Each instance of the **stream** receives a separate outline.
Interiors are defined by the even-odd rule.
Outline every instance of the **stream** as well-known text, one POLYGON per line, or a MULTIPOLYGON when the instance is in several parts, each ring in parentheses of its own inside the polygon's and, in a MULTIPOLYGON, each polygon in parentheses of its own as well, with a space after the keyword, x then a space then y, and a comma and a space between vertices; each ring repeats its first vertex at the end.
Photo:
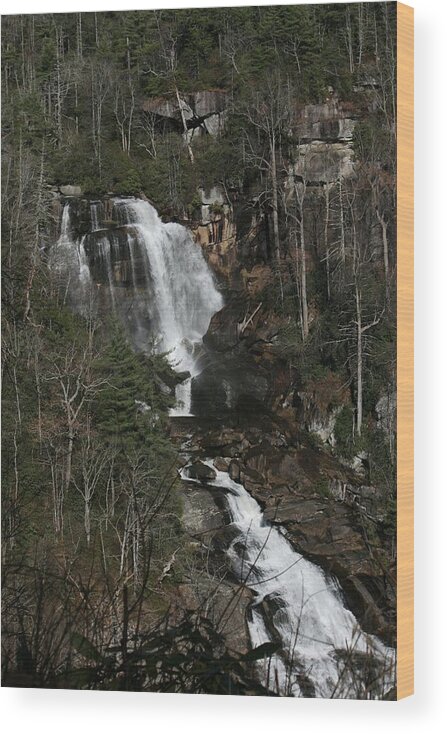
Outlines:
MULTIPOLYGON (((252 646, 256 647, 266 642, 279 641, 280 651, 259 667, 261 682, 282 695, 348 698, 382 697, 393 685, 395 657, 394 650, 385 646, 378 638, 363 632, 354 616, 344 605, 342 594, 336 579, 327 575, 315 564, 307 560, 292 547, 281 528, 266 521, 259 505, 241 485, 231 479, 227 473, 216 469, 212 460, 206 460, 205 464, 214 470, 216 478, 206 484, 210 492, 224 492, 233 527, 238 531, 226 550, 237 581, 251 590, 255 597, 248 614, 247 623, 252 646)), ((182 474, 183 480, 199 482, 187 477, 184 467, 182 474)))

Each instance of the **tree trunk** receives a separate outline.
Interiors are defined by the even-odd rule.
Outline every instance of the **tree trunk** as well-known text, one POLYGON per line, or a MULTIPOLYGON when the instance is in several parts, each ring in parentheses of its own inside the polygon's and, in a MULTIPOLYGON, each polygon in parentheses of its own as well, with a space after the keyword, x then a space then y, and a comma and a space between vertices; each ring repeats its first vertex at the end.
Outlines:
POLYGON ((307 338, 309 332, 308 319, 307 285, 306 264, 305 238, 304 231, 304 221, 302 215, 300 223, 300 236, 301 258, 301 284, 302 300, 303 322, 303 328, 304 338, 307 338))
POLYGON ((306 256, 304 221, 304 209, 303 205, 305 192, 305 183, 303 183, 303 194, 299 195, 297 183, 295 186, 295 192, 298 206, 300 233, 301 270, 301 293, 302 309, 303 331, 304 339, 306 339, 309 333, 308 316, 307 287, 306 256))
POLYGON ((95 100, 94 76, 93 65, 91 67, 91 99, 92 121, 91 127, 92 137, 92 143, 94 152, 96 158, 97 156, 96 128, 95 100))
POLYGON ((130 157, 131 147, 132 126, 135 104, 135 98, 133 84, 129 83, 131 96, 131 100, 129 116, 128 125, 127 148, 127 153, 130 157))
POLYGON ((387 234, 387 223, 383 216, 380 212, 378 208, 376 208, 376 214, 381 227, 382 234, 383 254, 384 270, 386 283, 388 286, 389 264, 388 241, 387 234))
POLYGON ((61 72, 61 67, 60 54, 61 50, 60 43, 60 29, 56 26, 55 30, 56 32, 56 124, 58 140, 58 147, 60 147, 62 143, 62 105, 61 72))
POLYGON ((364 32, 363 23, 364 7, 363 3, 359 3, 358 8, 358 66, 360 67, 362 63, 363 51, 363 46, 364 32))
POLYGON ((35 377, 37 400, 37 410, 38 432, 40 448, 42 445, 42 424, 41 393, 40 376, 39 372, 38 359, 37 348, 35 354, 34 365, 35 377))
POLYGON ((329 216, 329 199, 330 189, 329 184, 324 184, 325 206, 325 211, 324 234, 325 250, 326 272, 327 292, 327 296, 329 302, 331 297, 330 278, 330 264, 329 245, 328 238, 329 216))
POLYGON ((346 256, 346 246, 345 233, 344 212, 343 203, 342 188, 342 184, 340 179, 339 182, 339 191, 340 213, 340 245, 342 261, 343 265, 345 264, 346 256))
POLYGON ((274 252, 277 263, 279 263, 281 255, 280 250, 279 225, 278 212, 278 199, 277 178, 276 155, 276 143, 274 138, 271 143, 271 168, 272 190, 273 220, 274 246, 274 252))
POLYGON ((38 255, 40 228, 40 216, 42 212, 43 185, 44 173, 45 145, 43 140, 42 146, 39 179, 37 194, 36 216, 35 233, 33 249, 31 255, 30 271, 25 288, 25 307, 23 321, 26 321, 31 310, 31 292, 38 265, 38 255))
POLYGON ((303 342, 305 338, 304 333, 303 318, 303 314, 301 292, 300 280, 299 253, 299 249, 297 231, 295 228, 294 235, 295 252, 296 268, 296 279, 297 303, 301 305, 299 309, 299 313, 300 325, 302 336, 303 342))
POLYGON ((356 313, 357 319, 356 323, 357 329, 357 407, 356 430, 358 436, 362 435, 361 434, 363 414, 363 364, 362 341, 362 326, 361 303, 361 295, 359 292, 357 284, 356 286, 356 313))
POLYGON ((78 84, 76 81, 74 85, 75 93, 75 124, 76 134, 79 134, 79 122, 78 101, 78 84))
POLYGON ((77 34, 77 54, 80 59, 82 59, 83 52, 82 33, 82 13, 78 12, 77 34))
POLYGON ((350 72, 352 74, 354 70, 353 43, 352 45, 352 31, 350 9, 349 4, 346 9, 346 31, 348 51, 349 62, 350 72))
POLYGON ((102 102, 101 97, 98 102, 97 115, 97 143, 98 159, 98 163, 99 179, 102 180, 102 160, 101 139, 102 117, 102 102))
POLYGON ((72 427, 69 427, 68 443, 66 463, 65 478, 65 489, 67 491, 71 481, 72 463, 72 459, 74 443, 74 432, 72 427))
POLYGON ((84 523, 86 535, 87 545, 90 545, 91 535, 90 511, 90 498, 86 495, 84 505, 84 523))

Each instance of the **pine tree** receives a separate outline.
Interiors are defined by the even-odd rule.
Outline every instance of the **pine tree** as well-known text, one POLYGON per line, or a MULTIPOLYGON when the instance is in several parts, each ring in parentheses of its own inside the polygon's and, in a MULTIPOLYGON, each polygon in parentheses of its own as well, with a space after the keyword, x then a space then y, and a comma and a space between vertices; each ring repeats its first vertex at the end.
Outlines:
POLYGON ((101 393, 97 407, 98 427, 110 442, 126 448, 135 448, 144 442, 144 430, 145 426, 144 413, 138 413, 136 401, 140 401, 152 408, 153 384, 150 379, 150 375, 146 374, 140 362, 129 346, 119 328, 115 326, 112 335, 98 366, 100 370, 108 375, 108 385, 101 393))

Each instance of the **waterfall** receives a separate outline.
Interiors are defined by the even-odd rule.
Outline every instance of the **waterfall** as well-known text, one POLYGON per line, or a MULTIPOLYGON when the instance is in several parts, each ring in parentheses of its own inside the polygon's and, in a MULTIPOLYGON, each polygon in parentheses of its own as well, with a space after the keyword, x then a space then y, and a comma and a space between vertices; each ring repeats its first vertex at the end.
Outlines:
POLYGON ((108 281, 109 291, 113 309, 115 310, 116 306, 115 289, 115 285, 112 267, 112 241, 110 237, 103 236, 98 240, 97 245, 102 262, 104 263, 108 281))
MULTIPOLYGON (((278 682, 281 695, 306 695, 303 685, 317 697, 381 697, 394 684, 395 651, 385 646, 377 637, 363 633, 354 615, 345 607, 337 581, 328 576, 318 567, 296 552, 280 529, 266 521, 260 507, 242 485, 232 480, 226 472, 216 470, 211 460, 203 462, 216 471, 216 479, 209 483, 210 490, 224 490, 233 526, 238 532, 230 543, 227 553, 238 580, 254 592, 255 599, 249 612, 248 627, 253 648, 273 639, 279 640, 281 650, 273 656, 264 673, 263 683, 275 691, 278 682), (366 676, 369 683, 376 677, 376 691, 370 692, 365 684, 366 676)), ((186 478, 184 469, 180 475, 186 478)))
POLYGON ((90 206, 91 229, 92 233, 98 231, 101 229, 99 222, 99 217, 98 210, 100 207, 100 202, 92 202, 90 206))
POLYGON ((135 346, 143 351, 149 347, 150 336, 154 338, 159 351, 167 352, 174 370, 191 375, 176 387, 176 408, 172 411, 174 415, 189 415, 191 411, 191 379, 198 374, 197 359, 202 339, 208 328, 212 315, 222 307, 223 303, 201 249, 194 241, 190 232, 179 224, 162 222, 154 208, 148 202, 137 199, 117 199, 113 199, 113 215, 119 226, 109 229, 109 223, 102 223, 102 202, 90 202, 90 231, 78 241, 72 237, 70 222, 70 203, 63 207, 60 238, 52 250, 51 267, 65 276, 72 300, 79 311, 84 309, 88 288, 94 280, 107 288, 97 290, 105 308, 109 307, 121 319, 135 346), (131 288, 120 288, 123 272, 131 288), (91 274, 94 267, 95 277, 91 274))
MULTIPOLYGON (((227 553, 235 574, 242 584, 252 590, 255 598, 246 616, 252 647, 274 640, 281 645, 260 673, 263 683, 284 695, 331 697, 381 697, 394 683, 395 653, 376 637, 365 633, 345 604, 337 581, 294 550, 281 529, 267 522, 258 504, 241 485, 233 481, 226 472, 216 471, 216 479, 208 485, 211 491, 224 491, 234 532, 227 553), (377 679, 376 690, 371 690, 363 681, 377 679)), ((148 348, 150 336, 156 336, 158 350, 168 353, 174 369, 191 375, 177 387, 175 415, 189 415, 191 410, 191 378, 199 373, 198 360, 201 342, 212 316, 224 304, 200 247, 196 245, 187 229, 178 224, 162 222, 156 211, 148 202, 137 199, 114 199, 112 216, 119 224, 101 223, 100 203, 90 204, 91 231, 76 240, 70 224, 70 204, 65 204, 62 214, 60 237, 50 253, 50 266, 63 276, 77 308, 81 309, 94 281, 98 284, 97 292, 122 320, 133 340, 141 349, 148 348)), ((227 406, 233 403, 232 384, 223 379, 227 406)), ((144 412, 148 407, 140 401, 136 407, 144 412)))
POLYGON ((65 203, 62 212, 60 237, 50 252, 49 261, 50 268, 59 275, 64 283, 71 303, 76 310, 83 312, 89 307, 92 281, 87 257, 85 249, 85 236, 79 241, 74 238, 71 231, 70 210, 70 203, 65 203))
MULTIPOLYGON (((179 224, 162 222, 156 211, 148 202, 137 199, 119 199, 113 203, 125 228, 131 228, 135 240, 146 255, 154 293, 153 303, 158 320, 159 349, 168 353, 172 365, 178 372, 189 372, 191 377, 178 385, 176 392, 177 406, 172 413, 176 415, 189 415, 191 410, 191 378, 197 374, 197 348, 208 328, 211 316, 223 306, 222 295, 216 289, 212 274, 199 247, 195 244, 189 231, 179 224)), ((134 271, 134 263, 131 255, 132 267, 134 271)), ((133 246, 129 239, 129 247, 133 246)))
POLYGON ((86 235, 84 235, 81 240, 79 244, 78 254, 79 264, 79 275, 81 283, 87 286, 91 283, 91 279, 89 266, 87 257, 85 249, 85 243, 86 235))

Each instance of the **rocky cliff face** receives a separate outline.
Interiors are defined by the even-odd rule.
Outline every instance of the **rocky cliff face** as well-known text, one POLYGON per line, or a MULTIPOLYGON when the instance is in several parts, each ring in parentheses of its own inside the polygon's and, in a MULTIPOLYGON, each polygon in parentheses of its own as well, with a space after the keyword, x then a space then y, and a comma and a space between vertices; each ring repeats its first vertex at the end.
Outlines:
POLYGON ((174 130, 183 134, 185 125, 187 129, 186 137, 189 143, 193 138, 206 134, 217 136, 223 128, 227 115, 228 95, 225 90, 205 90, 186 94, 180 93, 178 97, 174 93, 168 96, 147 98, 143 103, 143 111, 151 116, 157 126, 161 128, 174 130))
POLYGON ((331 97, 324 104, 312 105, 306 105, 296 111, 296 132, 299 142, 297 147, 298 159, 295 165, 290 168, 289 175, 303 176, 310 184, 332 183, 349 176, 353 174, 354 156, 352 146, 354 128, 361 112, 352 105, 340 102, 336 97, 331 97))
POLYGON ((195 238, 202 248, 209 263, 216 275, 224 281, 228 281, 237 270, 237 251, 236 224, 234 220, 232 203, 223 187, 217 184, 208 191, 199 188, 199 194, 201 202, 200 217, 197 221, 190 223, 195 238))

